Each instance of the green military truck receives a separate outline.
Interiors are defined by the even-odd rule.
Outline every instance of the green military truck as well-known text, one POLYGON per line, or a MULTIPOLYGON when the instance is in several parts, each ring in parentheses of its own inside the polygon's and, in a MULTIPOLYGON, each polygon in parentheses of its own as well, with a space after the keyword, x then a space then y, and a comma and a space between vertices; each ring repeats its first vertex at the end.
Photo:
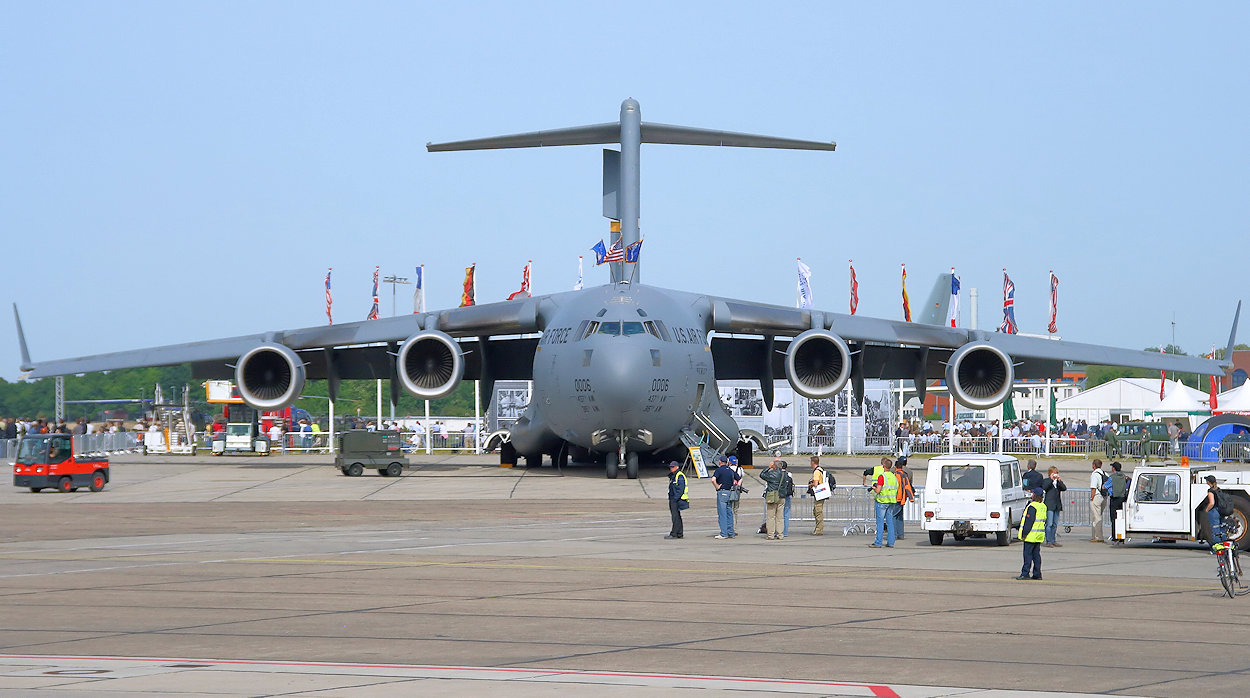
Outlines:
POLYGON ((366 468, 376 469, 380 476, 399 477, 409 462, 402 450, 402 440, 398 431, 390 430, 369 431, 365 430, 350 430, 336 435, 336 453, 335 465, 344 475, 353 477, 360 476, 366 468))

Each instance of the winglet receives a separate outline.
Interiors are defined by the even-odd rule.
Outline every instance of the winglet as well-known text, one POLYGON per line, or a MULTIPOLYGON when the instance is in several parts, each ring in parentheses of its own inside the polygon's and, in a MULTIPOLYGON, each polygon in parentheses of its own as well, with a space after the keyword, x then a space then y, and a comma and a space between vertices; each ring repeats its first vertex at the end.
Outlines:
POLYGON ((1241 301, 1239 301, 1237 307, 1231 329, 1225 354, 1223 360, 1219 363, 1223 368, 1228 368, 1233 365, 1232 360, 1236 337, 1238 323, 1241 307, 1241 301))
POLYGON ((15 301, 13 306, 22 364, 19 368, 23 371, 31 371, 33 367, 18 311, 15 301))

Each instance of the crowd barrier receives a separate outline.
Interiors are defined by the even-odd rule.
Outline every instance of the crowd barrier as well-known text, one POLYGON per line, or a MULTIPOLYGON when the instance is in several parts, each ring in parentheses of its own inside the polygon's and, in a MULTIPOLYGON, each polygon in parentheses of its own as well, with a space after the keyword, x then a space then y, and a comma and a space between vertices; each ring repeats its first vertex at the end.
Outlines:
POLYGON ((110 432, 73 435, 73 448, 75 453, 92 454, 106 454, 139 452, 143 449, 141 437, 139 432, 110 432))

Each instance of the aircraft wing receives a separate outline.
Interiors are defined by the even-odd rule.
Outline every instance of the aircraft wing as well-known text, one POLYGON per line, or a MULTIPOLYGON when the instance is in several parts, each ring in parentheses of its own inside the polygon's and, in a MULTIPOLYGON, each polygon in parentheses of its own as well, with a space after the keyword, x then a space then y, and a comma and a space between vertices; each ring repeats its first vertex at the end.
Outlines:
MULTIPOLYGON (((824 328, 852 343, 929 348, 952 351, 970 342, 984 342, 998 348, 1013 359, 1048 361, 1068 361, 1192 373, 1222 375, 1227 364, 1210 359, 1008 334, 990 331, 890 320, 763 304, 740 300, 706 296, 712 310, 713 328, 716 332, 784 337, 792 337, 812 328, 824 328)), ((909 368, 904 374, 876 376, 883 378, 911 378, 915 375, 909 368)), ((1237 331, 1235 318, 1229 349, 1237 331)), ((721 365, 718 361, 717 373, 721 376, 721 365)))
MULTIPOLYGON (((526 334, 540 331, 543 315, 555 309, 564 293, 380 319, 271 332, 80 357, 36 362, 31 361, 15 306, 22 355, 22 370, 32 377, 41 377, 185 363, 192 363, 197 377, 207 378, 232 376, 231 364, 244 354, 264 343, 276 343, 288 347, 307 360, 310 352, 330 349, 337 358, 339 378, 388 377, 394 362, 386 351, 421 330, 439 330, 454 338, 476 338, 479 345, 489 336, 526 334)), ((513 341, 532 358, 534 339, 491 340, 492 354, 505 355, 507 343, 513 341)), ((494 378, 512 378, 518 370, 530 371, 526 360, 509 360, 502 355, 498 365, 510 367, 506 376, 495 374, 494 378)), ((323 378, 320 361, 309 361, 309 378, 323 378)), ((476 360, 466 361, 466 377, 472 378, 476 360)))

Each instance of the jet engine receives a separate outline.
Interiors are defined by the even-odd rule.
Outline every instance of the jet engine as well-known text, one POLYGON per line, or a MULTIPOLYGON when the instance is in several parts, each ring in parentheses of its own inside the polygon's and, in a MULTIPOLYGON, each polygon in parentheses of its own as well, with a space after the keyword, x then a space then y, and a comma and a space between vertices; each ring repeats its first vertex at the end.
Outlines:
POLYGON ((459 345, 448 335, 439 331, 422 331, 408 338, 400 347, 397 358, 398 377, 406 390, 421 399, 436 399, 451 394, 464 376, 464 359, 459 345))
POLYGON ((250 350, 237 361, 235 372, 236 382, 241 396, 248 405, 259 410, 280 410, 292 404, 301 394, 305 381, 305 371, 304 364, 293 350, 281 344, 265 343, 250 350))
POLYGON ((786 377, 797 393, 812 399, 826 398, 839 392, 844 386, 850 375, 851 365, 849 348, 842 338, 826 330, 813 329, 804 332, 791 341, 786 352, 785 365, 786 377))
POLYGON ((985 342, 970 342, 957 349, 950 357, 945 373, 947 384, 960 404, 977 409, 987 409, 1000 404, 1006 400, 1010 392, 1014 377, 1014 368, 1011 358, 1001 350, 985 342))

